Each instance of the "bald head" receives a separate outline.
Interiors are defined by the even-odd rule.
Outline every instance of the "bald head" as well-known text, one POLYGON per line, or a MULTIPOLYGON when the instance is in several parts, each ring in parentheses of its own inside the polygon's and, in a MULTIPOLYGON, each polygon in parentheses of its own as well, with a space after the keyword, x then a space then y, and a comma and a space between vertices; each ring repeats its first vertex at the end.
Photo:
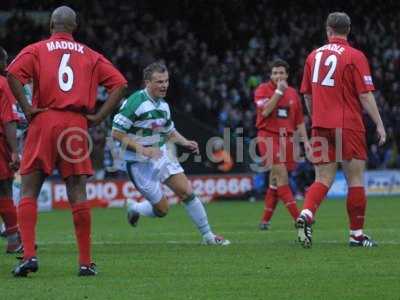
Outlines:
POLYGON ((67 6, 60 6, 54 10, 51 16, 50 23, 50 30, 52 33, 57 32, 62 32, 73 33, 77 27, 76 14, 74 10, 67 6))

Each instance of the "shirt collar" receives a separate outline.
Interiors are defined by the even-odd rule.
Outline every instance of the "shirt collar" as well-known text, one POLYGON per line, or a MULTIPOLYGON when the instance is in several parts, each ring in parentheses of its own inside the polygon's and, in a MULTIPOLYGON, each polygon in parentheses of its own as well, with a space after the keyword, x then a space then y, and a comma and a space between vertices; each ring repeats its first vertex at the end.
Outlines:
POLYGON ((157 105, 159 104, 161 99, 155 99, 151 97, 146 87, 144 90, 144 92, 145 94, 149 100, 150 100, 157 105))
POLYGON ((267 83, 272 89, 276 89, 277 87, 277 85, 271 80, 267 83))
POLYGON ((343 38, 337 37, 333 37, 329 38, 329 43, 333 43, 340 44, 348 45, 349 44, 347 40, 343 38))
POLYGON ((74 39, 72 35, 72 34, 64 32, 56 32, 51 35, 52 38, 63 39, 67 40, 74 41, 74 39))

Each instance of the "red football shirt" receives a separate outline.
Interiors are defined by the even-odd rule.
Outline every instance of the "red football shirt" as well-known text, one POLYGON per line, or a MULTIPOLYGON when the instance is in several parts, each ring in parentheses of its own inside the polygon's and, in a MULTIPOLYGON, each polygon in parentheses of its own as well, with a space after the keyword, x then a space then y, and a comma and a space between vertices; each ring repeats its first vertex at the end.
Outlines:
POLYGON ((256 119, 256 126, 258 130, 265 130, 278 133, 280 128, 284 129, 289 133, 296 131, 298 125, 304 122, 303 111, 301 101, 298 94, 294 88, 288 87, 285 91, 283 96, 279 100, 273 111, 266 117, 262 115, 262 113, 265 102, 271 98, 275 92, 276 86, 271 80, 270 82, 260 84, 255 91, 254 100, 256 107, 257 118, 256 119))
POLYGON ((0 136, 4 135, 4 124, 7 123, 14 121, 18 121, 19 119, 16 111, 15 100, 15 99, 9 87, 7 80, 4 76, 0 76, 0 136))
POLYGON ((351 47, 345 39, 339 38, 331 38, 327 44, 313 51, 306 60, 301 88, 301 93, 312 95, 312 126, 326 128, 341 128, 352 129, 358 131, 365 131, 364 125, 362 119, 362 106, 359 99, 359 95, 374 90, 371 74, 368 62, 364 54, 360 51, 351 47))
POLYGON ((8 67, 8 72, 15 76, 23 85, 33 80, 33 92, 32 103, 34 107, 61 109, 86 112, 92 112, 95 106, 98 85, 105 86, 109 92, 123 85, 127 82, 120 72, 105 58, 101 55, 83 44, 76 42, 70 34, 66 33, 55 33, 49 39, 38 42, 25 47, 8 67))

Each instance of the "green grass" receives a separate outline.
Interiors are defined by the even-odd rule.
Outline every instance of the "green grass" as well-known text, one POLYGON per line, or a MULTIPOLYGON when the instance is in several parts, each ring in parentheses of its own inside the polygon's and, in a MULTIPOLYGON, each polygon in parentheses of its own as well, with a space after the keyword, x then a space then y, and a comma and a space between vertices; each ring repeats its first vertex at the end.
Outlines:
POLYGON ((399 223, 400 199, 390 198, 371 198, 368 206, 367 231, 381 244, 375 249, 354 249, 347 246, 348 232, 344 201, 326 201, 320 209, 314 231, 314 245, 312 249, 304 249, 295 243, 295 231, 287 213, 281 204, 272 220, 272 229, 267 232, 258 232, 257 225, 262 209, 262 203, 232 202, 213 203, 207 206, 210 220, 214 230, 232 241, 232 245, 228 247, 199 246, 199 236, 182 208, 178 206, 172 208, 168 217, 161 219, 141 219, 138 227, 134 229, 128 226, 122 209, 97 209, 93 211, 93 255, 99 271, 99 276, 90 278, 77 278, 76 250, 71 217, 69 211, 61 211, 39 214, 38 236, 40 271, 27 278, 13 278, 9 272, 17 262, 13 256, 0 255, 0 299, 211 299, 400 299, 400 232, 399 223))

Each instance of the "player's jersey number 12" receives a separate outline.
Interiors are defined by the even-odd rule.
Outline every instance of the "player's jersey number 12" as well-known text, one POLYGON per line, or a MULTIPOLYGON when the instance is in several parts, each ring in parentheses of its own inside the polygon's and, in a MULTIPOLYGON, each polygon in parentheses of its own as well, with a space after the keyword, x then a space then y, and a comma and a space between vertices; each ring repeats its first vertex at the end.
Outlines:
MULTIPOLYGON (((328 86, 332 87, 335 86, 335 81, 333 78, 337 65, 337 56, 333 54, 331 54, 325 59, 324 64, 326 67, 330 67, 326 75, 320 84, 324 86, 328 86)), ((319 78, 319 73, 323 52, 318 52, 315 56, 315 60, 313 72, 312 82, 314 83, 318 83, 319 78)))
POLYGON ((71 53, 64 53, 61 59, 58 71, 58 80, 59 86, 62 91, 67 92, 71 90, 73 85, 74 78, 74 74, 72 69, 68 64, 70 57, 71 53))

